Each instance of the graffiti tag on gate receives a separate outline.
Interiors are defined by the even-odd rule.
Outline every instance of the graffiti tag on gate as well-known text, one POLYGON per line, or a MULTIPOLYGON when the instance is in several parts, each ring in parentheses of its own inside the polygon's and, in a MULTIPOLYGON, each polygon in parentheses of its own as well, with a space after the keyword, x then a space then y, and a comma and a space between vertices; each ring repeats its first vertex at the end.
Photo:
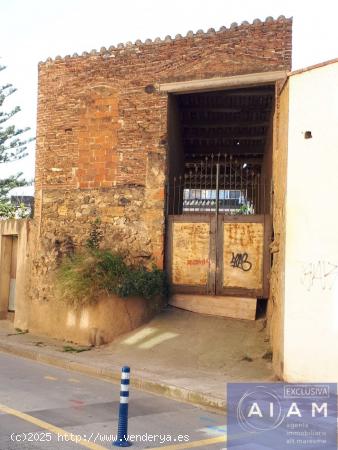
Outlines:
POLYGON ((209 260, 208 258, 205 258, 201 259, 193 259, 187 260, 187 265, 205 265, 209 264, 209 260))
POLYGON ((319 286, 323 290, 331 290, 337 279, 338 275, 338 265, 327 261, 317 261, 319 262, 303 263, 302 269, 301 282, 306 288, 309 292, 315 285, 319 286))
POLYGON ((246 271, 250 271, 252 267, 252 263, 248 260, 248 253, 238 253, 235 255, 232 251, 232 258, 230 262, 230 265, 235 268, 238 268, 246 272, 246 271))

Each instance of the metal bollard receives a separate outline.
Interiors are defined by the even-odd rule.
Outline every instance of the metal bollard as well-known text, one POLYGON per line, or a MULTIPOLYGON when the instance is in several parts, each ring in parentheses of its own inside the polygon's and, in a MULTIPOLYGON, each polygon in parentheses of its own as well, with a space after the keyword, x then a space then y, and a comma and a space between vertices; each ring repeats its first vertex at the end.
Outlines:
POLYGON ((129 393, 130 373, 130 369, 127 365, 122 368, 121 379, 120 400, 117 439, 113 443, 114 446, 123 447, 128 447, 132 445, 127 439, 128 427, 128 407, 129 393))

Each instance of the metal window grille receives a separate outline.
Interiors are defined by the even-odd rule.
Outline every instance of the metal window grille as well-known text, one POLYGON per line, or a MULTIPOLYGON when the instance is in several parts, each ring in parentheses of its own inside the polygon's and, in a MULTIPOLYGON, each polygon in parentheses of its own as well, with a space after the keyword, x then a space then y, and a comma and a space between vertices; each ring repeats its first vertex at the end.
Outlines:
POLYGON ((192 213, 206 213, 217 212, 221 214, 259 214, 264 211, 265 195, 265 180, 261 173, 261 166, 244 163, 246 159, 237 160, 233 155, 221 154, 215 155, 211 154, 196 161, 185 163, 183 175, 173 176, 167 186, 167 214, 172 215, 192 213))

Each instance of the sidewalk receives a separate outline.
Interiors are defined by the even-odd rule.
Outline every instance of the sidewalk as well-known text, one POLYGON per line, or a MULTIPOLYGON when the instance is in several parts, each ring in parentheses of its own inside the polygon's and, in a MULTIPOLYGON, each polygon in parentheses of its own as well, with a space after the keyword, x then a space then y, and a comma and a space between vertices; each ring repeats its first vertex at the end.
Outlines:
POLYGON ((225 396, 226 382, 267 381, 274 379, 270 363, 263 356, 268 350, 268 343, 262 321, 249 321, 205 316, 171 308, 164 311, 147 324, 107 345, 78 352, 84 348, 73 344, 30 334, 21 334, 14 330, 12 323, 7 321, 0 321, 0 350, 42 362, 114 381, 119 381, 121 367, 128 364, 131 368, 132 385, 137 388, 201 406, 224 411, 226 403, 225 396))

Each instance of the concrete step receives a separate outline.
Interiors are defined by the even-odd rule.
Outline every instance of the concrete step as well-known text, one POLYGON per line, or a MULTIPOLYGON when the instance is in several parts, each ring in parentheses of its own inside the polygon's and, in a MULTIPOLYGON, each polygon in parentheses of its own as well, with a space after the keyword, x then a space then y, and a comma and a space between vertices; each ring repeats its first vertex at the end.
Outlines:
POLYGON ((191 294, 175 294, 170 297, 169 304, 172 306, 182 309, 198 313, 222 317, 227 317, 241 319, 256 320, 257 298, 221 296, 215 296, 191 294))

